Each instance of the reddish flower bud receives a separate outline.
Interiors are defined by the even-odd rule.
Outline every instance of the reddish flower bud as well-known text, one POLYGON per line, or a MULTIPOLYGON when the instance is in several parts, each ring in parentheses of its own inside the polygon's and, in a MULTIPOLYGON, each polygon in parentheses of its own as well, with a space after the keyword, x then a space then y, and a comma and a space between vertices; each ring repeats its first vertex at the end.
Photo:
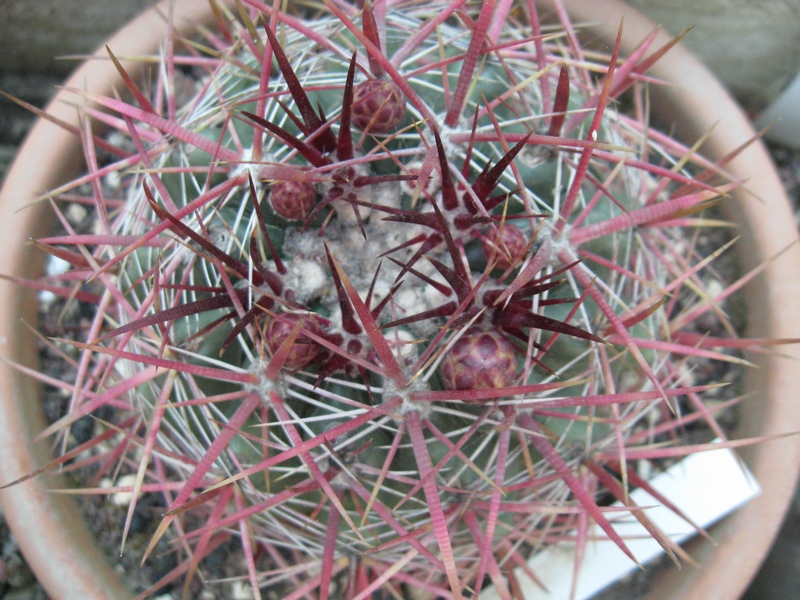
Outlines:
POLYGON ((441 362, 440 371, 445 387, 451 390, 469 390, 496 389, 513 385, 517 375, 516 349, 513 343, 495 331, 472 328, 459 338, 441 362))
POLYGON ((495 268, 504 269, 519 265, 522 256, 527 246, 528 241, 522 231, 517 227, 506 222, 494 229, 490 230, 482 241, 483 250, 487 260, 495 260, 495 268))
POLYGON ((272 184, 270 198, 273 208, 278 215, 289 220, 304 220, 314 207, 316 199, 316 189, 312 183, 300 181, 282 181, 272 184))
POLYGON ((395 130, 405 115, 406 100, 400 89, 392 81, 377 79, 370 79, 355 86, 352 108, 352 123, 356 128, 373 133, 389 133, 395 130))
POLYGON ((289 369, 298 369, 310 364, 320 354, 320 346, 303 335, 305 331, 321 335, 321 329, 312 316, 307 314, 289 313, 282 315, 278 318, 271 318, 266 327, 266 344, 273 355, 289 336, 296 326, 300 323, 298 334, 287 356, 284 366, 289 369))

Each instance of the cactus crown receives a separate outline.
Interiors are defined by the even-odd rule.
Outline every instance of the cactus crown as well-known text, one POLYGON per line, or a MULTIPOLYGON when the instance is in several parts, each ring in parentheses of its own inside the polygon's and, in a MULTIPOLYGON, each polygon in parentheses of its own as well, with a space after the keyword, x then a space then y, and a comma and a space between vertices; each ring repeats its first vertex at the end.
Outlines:
MULTIPOLYGON (((698 275, 708 264, 689 228, 698 224, 694 216, 727 190, 713 183, 714 169, 673 140, 651 131, 641 113, 646 69, 663 49, 648 54, 648 41, 629 59, 583 53, 568 22, 552 30, 540 24, 534 10, 509 12, 509 2, 486 2, 472 11, 458 2, 365 3, 361 8, 333 1, 287 13, 251 0, 236 18, 217 5, 220 29, 182 55, 169 53, 147 94, 128 79, 132 100, 92 98, 107 110, 87 113, 125 135, 87 139, 96 230, 40 240, 40 246, 69 263, 69 274, 51 278, 50 290, 68 298, 73 279, 102 282, 103 291, 84 290, 79 298, 100 306, 82 354, 72 410, 47 431, 65 433, 78 418, 110 405, 127 436, 114 441, 119 468, 138 473, 126 527, 142 490, 164 493, 169 509, 148 551, 171 525, 179 525, 191 575, 220 538, 239 532, 251 587, 286 590, 286 596, 363 597, 378 587, 399 598, 407 585, 454 598, 477 594, 487 581, 508 596, 511 570, 531 553, 590 520, 629 553, 596 501, 600 490, 623 499, 625 486, 641 481, 625 452, 654 440, 668 439, 685 423, 704 418, 717 430, 712 413, 682 414, 711 387, 692 383, 695 362, 729 357, 711 349, 718 332, 698 325, 698 316, 710 314, 716 295, 698 275), (107 196, 100 183, 110 173, 121 174, 125 198, 107 196), (96 143, 117 156, 103 168, 91 159, 96 143), (175 88, 188 72, 191 92, 181 100, 175 88), (628 115, 613 108, 620 98, 635 108, 628 115)), ((88 444, 108 443, 106 429, 88 444)))

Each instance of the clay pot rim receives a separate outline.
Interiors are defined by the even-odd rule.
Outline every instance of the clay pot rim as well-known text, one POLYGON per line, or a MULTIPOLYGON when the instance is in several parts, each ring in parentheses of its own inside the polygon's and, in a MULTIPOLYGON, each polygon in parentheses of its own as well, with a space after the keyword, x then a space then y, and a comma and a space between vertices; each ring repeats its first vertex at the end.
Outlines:
MULTIPOLYGON (((745 271, 766 263, 765 271, 743 291, 750 321, 748 335, 760 338, 798 338, 800 325, 796 318, 800 305, 800 244, 790 203, 770 156, 744 112, 726 89, 699 60, 681 45, 675 46, 647 72, 667 85, 651 88, 652 108, 659 118, 674 126, 677 137, 691 143, 710 133, 700 152, 715 161, 751 141, 724 169, 744 185, 725 205, 727 217, 737 223, 741 237, 736 249, 745 271)), ((800 439, 795 436, 746 448, 740 452, 763 489, 760 495, 713 530, 717 545, 693 543, 693 556, 703 565, 702 569, 685 568, 678 584, 671 569, 655 579, 649 597, 689 600, 725 599, 739 597, 755 575, 776 536, 795 491, 800 465, 800 439)), ((746 373, 746 390, 753 395, 742 406, 743 422, 737 437, 777 435, 800 431, 800 411, 795 402, 800 346, 782 346, 781 354, 750 356, 759 367, 746 373)), ((618 0, 561 0, 574 23, 580 23, 585 40, 611 44, 621 23, 623 27, 622 55, 626 55, 657 28, 656 24, 618 0)), ((652 47, 656 49, 670 40, 671 36, 660 30, 652 47)), ((556 0, 545 0, 539 3, 553 7, 556 0)))
MULTIPOLYGON (((132 596, 110 564, 113 557, 105 556, 94 543, 76 502, 68 496, 48 493, 44 489, 66 487, 57 475, 48 474, 0 491, 0 506, 28 563, 49 595, 56 599, 120 599, 132 596)), ((21 277, 43 272, 43 253, 30 253, 26 247, 29 240, 52 230, 54 218, 47 201, 28 208, 29 203, 78 174, 83 154, 80 139, 50 121, 39 119, 28 135, 7 173, 0 195, 0 264, 4 274, 21 277)), ((33 444, 32 440, 45 425, 38 401, 41 393, 33 380, 2 361, 0 370, 0 482, 7 483, 23 476, 52 459, 47 444, 33 444)), ((125 57, 157 53, 169 33, 168 14, 177 33, 189 36, 201 24, 210 24, 214 18, 208 0, 163 0, 120 29, 106 43, 134 76, 143 68, 142 62, 126 61, 125 57)), ((7 318, 0 320, 0 355, 22 364, 37 365, 31 332, 23 322, 36 323, 36 295, 4 280, 0 285, 0 306, 6 307, 7 318)), ((104 44, 66 80, 64 87, 80 89, 95 95, 111 95, 114 89, 125 89, 124 83, 109 57, 104 44)), ((79 125, 74 95, 61 89, 48 104, 45 112, 73 126, 79 125)))

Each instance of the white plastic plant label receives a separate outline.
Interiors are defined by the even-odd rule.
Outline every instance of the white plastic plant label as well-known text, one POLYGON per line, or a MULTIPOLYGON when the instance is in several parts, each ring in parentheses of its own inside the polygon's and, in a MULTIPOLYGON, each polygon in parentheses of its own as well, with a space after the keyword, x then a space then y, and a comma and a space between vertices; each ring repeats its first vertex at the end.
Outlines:
MULTIPOLYGON (((683 511, 689 518, 702 527, 706 528, 755 497, 760 491, 758 484, 733 451, 722 448, 692 455, 651 479, 650 484, 683 511)), ((518 573, 518 579, 526 591, 525 597, 537 600, 565 600, 570 598, 575 556, 575 546, 565 543, 550 548, 532 557, 528 564, 545 585, 544 590, 523 573, 518 573)), ((638 568, 611 540, 596 540, 587 543, 577 586, 576 600, 585 600, 638 568)), ((695 529, 642 489, 631 492, 631 498, 637 505, 645 507, 649 519, 680 544, 696 534, 695 529)), ((642 566, 663 554, 663 550, 638 521, 625 511, 613 520, 616 529, 642 566)), ((491 587, 480 595, 481 600, 499 600, 497 592, 491 587)), ((597 527, 593 534, 603 535, 597 527)))

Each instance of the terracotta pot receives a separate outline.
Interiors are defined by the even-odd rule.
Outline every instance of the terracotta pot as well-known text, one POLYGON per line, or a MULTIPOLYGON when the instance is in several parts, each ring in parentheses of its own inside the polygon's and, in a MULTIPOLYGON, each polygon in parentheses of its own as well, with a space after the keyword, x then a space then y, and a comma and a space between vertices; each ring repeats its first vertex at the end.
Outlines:
POLYGON ((679 0, 626 0, 669 32, 676 34, 688 27, 695 28, 685 43, 721 81, 733 91, 748 110, 762 111, 788 84, 797 73, 800 62, 800 30, 797 26, 797 16, 800 11, 800 0, 679 0))
MULTIPOLYGON (((785 439, 753 447, 745 456, 765 492, 713 533, 721 546, 697 549, 703 569, 684 568, 678 581, 673 577, 653 590, 656 597, 726 599, 738 597, 756 571, 779 526, 793 490, 800 463, 800 441, 785 439)), ((25 555, 50 595, 55 598, 122 598, 128 595, 107 561, 94 546, 72 500, 60 495, 49 494, 42 490, 61 485, 56 476, 46 476, 0 492, 3 511, 25 555)), ((80 140, 48 122, 40 121, 30 134, 10 170, 0 197, 1 269, 9 275, 34 276, 42 270, 42 258, 29 253, 24 243, 47 232, 52 220, 46 203, 15 213, 32 200, 74 176, 81 163, 80 140)), ((661 120, 676 123, 682 136, 694 140, 718 122, 703 150, 709 157, 719 157, 754 136, 746 117, 722 87, 686 51, 676 47, 650 73, 674 85, 654 92, 654 103, 661 120)), ((747 187, 728 204, 743 237, 738 246, 745 269, 759 264, 785 250, 797 237, 787 199, 767 153, 760 143, 754 143, 728 167, 734 179, 748 179, 747 187)), ((0 368, 0 482, 8 482, 29 473, 49 460, 49 447, 31 441, 44 425, 39 409, 37 384, 5 363, 0 368)), ((748 384, 754 395, 744 406, 742 435, 769 434, 800 430, 800 410, 792 396, 800 386, 800 347, 783 349, 781 357, 761 357, 759 370, 750 371, 748 384)), ((800 325, 794 318, 800 311, 800 248, 794 246, 772 261, 757 285, 750 286, 751 335, 757 337, 800 337, 800 325)), ((35 322, 35 295, 9 283, 0 283, 0 302, 7 318, 0 321, 0 348, 4 357, 35 368, 36 358, 31 333, 23 323, 35 322)), ((613 39, 623 12, 626 31, 624 45, 628 50, 654 28, 652 24, 614 0, 564 0, 575 22, 589 22, 586 32, 601 39, 613 39)), ((167 32, 161 14, 167 14, 166 2, 160 12, 150 10, 107 42, 118 57, 153 52, 167 32)), ((108 94, 113 84, 122 87, 110 61, 87 62, 73 76, 66 85, 108 94)), ((174 3, 176 27, 186 28, 210 18, 207 0, 183 0, 174 3)), ((75 112, 59 94, 47 110, 65 121, 75 122, 75 112)))
MULTIPOLYGON (((800 307, 800 245, 791 207, 778 175, 762 142, 756 141, 726 166, 733 179, 748 182, 725 204, 728 218, 738 224, 738 252, 743 271, 769 262, 759 279, 744 289, 749 321, 748 336, 756 338, 798 338, 800 326, 796 316, 800 307)), ((716 547, 709 543, 692 543, 692 553, 702 568, 685 567, 677 578, 678 570, 671 568, 654 580, 651 598, 679 598, 683 600, 725 600, 741 597, 770 548, 792 498, 800 469, 800 440, 794 437, 752 446, 740 452, 763 489, 762 494, 713 530, 716 547)), ((665 86, 652 86, 652 106, 659 122, 675 128, 678 137, 691 143, 711 131, 700 151, 709 158, 717 160, 756 136, 748 119, 731 95, 689 51, 678 45, 657 62, 648 74, 669 84, 665 86)), ((770 435, 800 431, 798 346, 783 347, 780 355, 748 355, 760 368, 748 370, 746 384, 750 396, 741 408, 742 423, 735 437, 770 435)), ((586 42, 605 44, 608 51, 624 16, 623 55, 632 51, 657 25, 618 0, 562 0, 574 23, 583 23, 586 42)), ((666 43, 672 37, 662 32, 653 47, 666 43)))
MULTIPOLYGON (((46 493, 45 489, 65 487, 58 476, 47 475, 0 492, 0 501, 5 518, 13 532, 26 559, 50 596, 57 600, 121 599, 132 595, 123 585, 109 562, 113 557, 103 556, 88 531, 74 500, 66 496, 46 493)), ((0 262, 2 272, 8 275, 32 277, 42 273, 44 256, 26 246, 29 240, 43 235, 52 229, 54 218, 47 202, 22 210, 28 203, 77 175, 83 166, 81 140, 51 122, 39 120, 29 134, 8 172, 0 197, 0 237, 3 241, 0 262)), ((4 361, 0 375, 0 481, 5 483, 23 476, 52 459, 51 449, 46 442, 36 444, 31 441, 45 425, 39 402, 40 392, 34 381, 11 368, 4 361)), ((168 33, 165 15, 172 13, 176 31, 190 33, 197 24, 212 21, 208 0, 182 0, 173 3, 165 0, 134 20, 106 42, 118 57, 156 54, 168 33)), ((5 317, 0 324, 0 357, 36 368, 37 361, 31 332, 25 324, 35 323, 37 302, 34 293, 3 281, 0 285, 0 301, 5 317)), ((65 86, 83 89, 95 94, 110 95, 113 89, 124 89, 124 84, 102 46, 95 55, 97 59, 83 63, 66 82, 65 86)), ((66 122, 77 125, 74 95, 61 92, 49 104, 46 112, 66 122)), ((138 63, 125 61, 126 67, 136 72, 138 63)))

